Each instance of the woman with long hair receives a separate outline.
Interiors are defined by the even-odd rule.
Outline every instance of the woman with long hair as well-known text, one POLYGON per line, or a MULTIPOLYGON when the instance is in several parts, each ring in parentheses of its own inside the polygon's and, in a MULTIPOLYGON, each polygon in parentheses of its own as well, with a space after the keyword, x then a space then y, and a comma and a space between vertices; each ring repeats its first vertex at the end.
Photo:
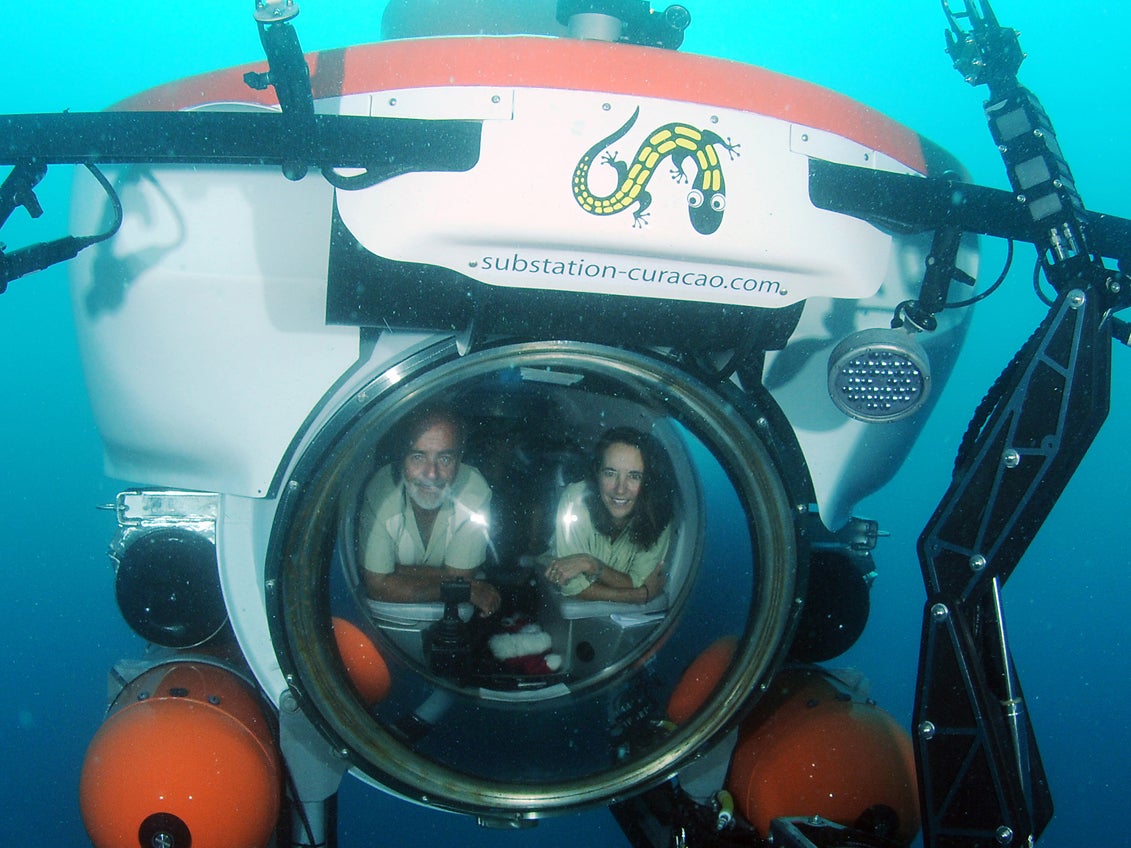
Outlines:
POLYGON ((585 600, 646 604, 661 592, 665 579, 662 566, 670 541, 674 508, 673 476, 669 457, 653 436, 628 427, 616 427, 605 432, 595 447, 589 478, 566 487, 558 504, 552 553, 554 558, 546 569, 546 578, 566 595, 585 600))

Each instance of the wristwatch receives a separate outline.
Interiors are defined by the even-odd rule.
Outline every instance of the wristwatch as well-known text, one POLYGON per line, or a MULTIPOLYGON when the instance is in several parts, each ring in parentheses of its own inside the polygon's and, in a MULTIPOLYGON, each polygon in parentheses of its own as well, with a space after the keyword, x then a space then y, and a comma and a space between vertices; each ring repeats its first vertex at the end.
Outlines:
POLYGON ((590 584, 595 584, 598 580, 600 575, 605 567, 603 563, 599 563, 595 571, 591 573, 588 577, 590 584))

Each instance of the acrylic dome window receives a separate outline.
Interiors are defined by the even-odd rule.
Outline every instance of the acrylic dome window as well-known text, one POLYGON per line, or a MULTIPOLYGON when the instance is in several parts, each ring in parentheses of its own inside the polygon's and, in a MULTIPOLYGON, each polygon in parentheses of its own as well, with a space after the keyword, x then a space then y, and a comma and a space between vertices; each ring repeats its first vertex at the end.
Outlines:
POLYGON ((636 400, 618 396, 617 387, 595 377, 519 367, 464 381, 446 404, 460 416, 466 433, 461 465, 481 472, 492 493, 489 511, 472 519, 486 535, 485 560, 472 574, 496 587, 503 599, 498 621, 484 622, 458 586, 448 586, 452 600, 417 603, 373 599, 365 590, 365 490, 382 467, 400 469, 400 447, 408 440, 403 426, 395 428, 375 446, 373 463, 363 464, 344 495, 338 551, 345 582, 389 646, 435 675, 443 686, 479 687, 504 699, 507 693, 543 691, 546 697, 577 689, 638 659, 664 624, 679 615, 693 585, 703 540, 703 493, 684 431, 669 418, 636 400), (656 458, 669 468, 647 470, 650 484, 663 487, 673 504, 669 543, 663 553, 664 587, 645 602, 584 600, 565 594, 545 578, 555 551, 555 517, 567 486, 592 480, 593 450, 602 434, 615 426, 652 435, 662 454, 656 458))
POLYGON ((740 704, 777 664, 795 608, 797 553, 795 514, 757 428, 722 397, 660 361, 597 345, 555 342, 512 345, 458 357, 449 343, 416 354, 357 393, 299 460, 276 519, 268 565, 269 602, 275 601, 280 659, 309 715, 371 778, 415 797, 428 797, 463 811, 526 814, 593 803, 656 779, 724 729, 740 704), (369 598, 364 577, 365 490, 376 473, 403 458, 404 423, 421 410, 441 404, 457 411, 466 432, 462 463, 479 470, 493 493, 484 520, 491 540, 476 578, 496 586, 503 603, 498 613, 484 617, 468 601, 467 583, 447 583, 444 601, 407 603, 369 598), (565 595, 545 575, 552 554, 558 505, 569 485, 593 477, 593 450, 604 431, 623 426, 651 435, 661 448, 674 497, 663 590, 643 603, 593 601, 565 595), (331 617, 353 621, 369 635, 389 668, 389 693, 371 708, 354 691, 331 637, 331 617), (684 670, 705 648, 725 637, 740 637, 734 661, 701 710, 677 727, 664 712, 684 670))

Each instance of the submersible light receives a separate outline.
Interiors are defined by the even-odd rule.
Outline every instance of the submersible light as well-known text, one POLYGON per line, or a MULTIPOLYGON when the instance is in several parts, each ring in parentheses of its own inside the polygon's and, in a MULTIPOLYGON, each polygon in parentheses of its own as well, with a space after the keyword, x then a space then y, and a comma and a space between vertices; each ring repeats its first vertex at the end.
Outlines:
POLYGON ((829 357, 828 385, 830 396, 838 408, 850 417, 869 422, 895 421, 909 416, 920 410, 929 396, 930 376, 928 361, 924 350, 914 337, 904 330, 874 328, 855 333, 842 340, 834 349, 829 357))
POLYGON ((115 563, 115 593, 124 621, 148 642, 171 648, 197 647, 222 634, 228 621, 217 568, 215 523, 219 505, 218 494, 169 490, 131 490, 120 493, 115 507, 120 529, 109 551, 115 563))

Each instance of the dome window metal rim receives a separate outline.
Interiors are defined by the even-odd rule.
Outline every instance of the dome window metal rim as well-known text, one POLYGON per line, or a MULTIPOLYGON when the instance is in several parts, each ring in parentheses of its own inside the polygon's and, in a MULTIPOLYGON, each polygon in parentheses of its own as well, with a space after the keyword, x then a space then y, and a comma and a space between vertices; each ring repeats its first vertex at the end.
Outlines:
MULTIPOLYGON (((459 357, 454 342, 449 339, 406 359, 381 374, 346 401, 298 459, 280 498, 275 527, 292 530, 272 533, 266 568, 268 616, 278 659, 298 705, 340 754, 381 786, 405 798, 460 813, 491 817, 536 818, 606 804, 663 782, 732 729, 766 685, 787 651, 800 607, 801 532, 781 477, 755 426, 724 397, 668 363, 649 356, 594 344, 562 341, 512 343, 459 357), (646 390, 711 450, 728 474, 747 513, 757 560, 773 564, 755 590, 747 627, 726 678, 701 709, 646 761, 613 767, 594 777, 537 784, 491 780, 466 775, 413 752, 376 721, 354 694, 333 641, 327 597, 290 583, 312 559, 323 563, 308 578, 328 569, 333 533, 297 535, 306 541, 296 545, 294 528, 305 527, 324 509, 326 494, 341 488, 322 478, 321 496, 311 500, 312 483, 342 459, 341 437, 378 410, 376 418, 390 428, 402 415, 394 409, 424 400, 437 390, 503 367, 579 369, 646 390)), ((341 464, 331 476, 345 476, 341 464)))

